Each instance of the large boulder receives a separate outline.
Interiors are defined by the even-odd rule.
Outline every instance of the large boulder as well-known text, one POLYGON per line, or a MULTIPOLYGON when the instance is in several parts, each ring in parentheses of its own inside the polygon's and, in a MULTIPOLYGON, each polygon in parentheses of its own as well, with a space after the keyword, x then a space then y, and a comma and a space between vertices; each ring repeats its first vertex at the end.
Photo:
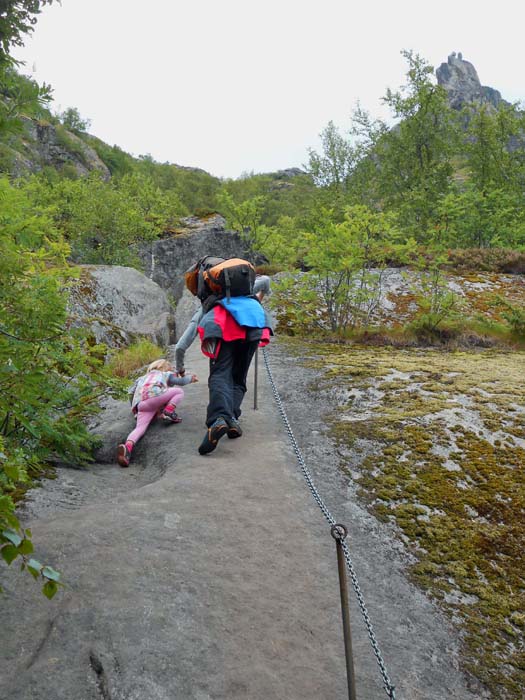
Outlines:
POLYGON ((166 346, 174 341, 174 315, 166 292, 140 272, 133 268, 118 266, 81 266, 81 275, 72 285, 70 299, 70 315, 76 325, 89 327, 96 343, 104 343, 111 347, 119 347, 127 344, 140 337, 148 338, 162 346, 166 346))
POLYGON ((181 297, 177 304, 175 315, 176 340, 178 340, 183 333, 192 317, 197 310, 201 308, 201 304, 197 297, 193 296, 187 289, 184 289, 181 297))
POLYGON ((177 338, 180 336, 198 304, 185 290, 184 272, 197 260, 207 255, 220 256, 225 258, 234 257, 246 258, 257 264, 261 264, 265 260, 250 251, 238 232, 227 229, 225 219, 218 213, 204 218, 188 217, 181 221, 181 226, 172 235, 155 241, 142 247, 139 253, 146 275, 164 289, 177 305, 176 318, 177 338))
POLYGON ((182 295, 184 287, 184 273, 196 260, 207 255, 248 258, 252 255, 237 232, 227 229, 225 219, 217 213, 206 218, 188 217, 181 221, 181 226, 171 235, 143 246, 139 252, 145 274, 165 290, 178 302, 182 295))

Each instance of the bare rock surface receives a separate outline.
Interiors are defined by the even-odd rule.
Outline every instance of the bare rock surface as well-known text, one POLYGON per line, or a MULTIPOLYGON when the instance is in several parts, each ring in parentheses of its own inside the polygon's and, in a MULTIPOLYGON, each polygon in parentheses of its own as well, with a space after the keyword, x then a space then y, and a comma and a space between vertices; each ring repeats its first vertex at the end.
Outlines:
POLYGON ((474 103, 489 105, 494 109, 500 105, 509 103, 504 100, 499 91, 491 87, 481 85, 477 72, 473 64, 463 58, 462 54, 454 52, 448 56, 447 62, 442 63, 436 70, 437 82, 447 91, 451 106, 455 109, 461 109, 465 104, 474 103))
POLYGON ((199 259, 207 255, 227 257, 251 258, 251 254, 237 232, 227 229, 225 219, 221 216, 216 214, 204 218, 190 217, 182 219, 180 228, 172 235, 152 242, 142 247, 140 255, 146 275, 164 289, 177 301, 181 298, 184 288, 184 272, 199 259))
POLYGON ((167 293, 150 279, 136 269, 119 266, 90 265, 81 267, 81 276, 72 286, 70 301, 70 313, 76 323, 90 329, 97 343, 104 343, 111 347, 119 347, 127 344, 136 337, 146 337, 162 346, 167 346, 174 338, 174 314, 167 293))
MULTIPOLYGON (((116 445, 134 425, 126 404, 109 402, 98 429, 105 439, 100 463, 87 470, 60 468, 56 480, 31 493, 22 517, 33 529, 37 556, 60 569, 68 586, 48 603, 27 574, 2 571, 1 584, 6 588, 0 631, 0 698, 7 700, 198 700, 230 698, 257 700, 315 700, 347 697, 335 549, 327 524, 305 485, 275 403, 261 357, 259 361, 258 410, 253 410, 253 375, 241 418, 244 434, 240 440, 223 439, 214 453, 202 458, 196 451, 204 431, 207 364, 195 344, 188 354, 188 369, 197 372, 202 382, 186 388, 186 398, 180 409, 181 425, 153 425, 138 446, 129 470, 108 461, 116 445)), ((486 697, 459 669, 459 639, 442 615, 405 577, 407 555, 388 527, 377 522, 362 508, 338 466, 340 455, 325 433, 324 404, 307 388, 316 378, 276 343, 267 352, 284 406, 317 485, 334 517, 348 526, 353 561, 398 700, 472 700, 486 697)), ((386 696, 354 596, 350 590, 352 627, 358 698, 370 700, 386 696)))
POLYGON ((24 127, 24 135, 21 141, 22 149, 12 153, 14 160, 14 173, 18 176, 33 172, 39 172, 45 167, 53 167, 59 170, 67 166, 80 176, 85 176, 92 172, 98 172, 105 181, 110 179, 110 171, 91 146, 73 132, 67 130, 62 126, 56 126, 46 122, 25 117, 23 121, 24 127))

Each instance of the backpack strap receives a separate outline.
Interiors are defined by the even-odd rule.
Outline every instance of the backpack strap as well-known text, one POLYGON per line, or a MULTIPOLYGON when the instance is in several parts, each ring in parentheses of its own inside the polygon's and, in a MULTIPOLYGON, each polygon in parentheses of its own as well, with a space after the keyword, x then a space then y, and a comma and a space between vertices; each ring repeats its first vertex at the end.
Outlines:
POLYGON ((228 268, 224 268, 224 272, 223 270, 224 275, 226 292, 226 298, 228 302, 230 301, 231 297, 231 281, 229 273, 228 268))

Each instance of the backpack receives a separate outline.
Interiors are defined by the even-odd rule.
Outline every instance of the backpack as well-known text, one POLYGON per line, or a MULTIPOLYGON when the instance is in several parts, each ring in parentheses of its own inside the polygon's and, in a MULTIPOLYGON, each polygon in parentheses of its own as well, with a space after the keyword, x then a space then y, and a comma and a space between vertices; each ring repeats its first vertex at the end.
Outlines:
POLYGON ((252 296, 256 274, 254 266, 247 260, 236 258, 225 259, 211 256, 206 256, 200 260, 185 273, 186 288, 202 301, 212 294, 219 299, 224 297, 228 299, 232 296, 252 296))

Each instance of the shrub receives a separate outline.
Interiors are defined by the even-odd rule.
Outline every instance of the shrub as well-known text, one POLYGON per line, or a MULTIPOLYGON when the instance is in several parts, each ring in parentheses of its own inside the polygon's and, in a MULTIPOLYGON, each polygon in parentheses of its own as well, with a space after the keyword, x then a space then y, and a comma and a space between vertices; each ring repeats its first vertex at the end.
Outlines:
POLYGON ((72 137, 64 127, 60 125, 55 126, 56 142, 65 150, 73 154, 87 167, 89 164, 83 147, 82 142, 72 137))
POLYGON ((469 248, 465 249, 452 249, 448 251, 447 267, 452 269, 474 271, 482 271, 513 274, 525 274, 525 251, 518 250, 507 248, 469 248))
POLYGON ((128 377, 133 371, 138 369, 160 357, 164 354, 163 350, 149 340, 142 339, 126 348, 117 351, 111 358, 108 364, 108 368, 111 374, 123 378, 128 377))
POLYGON ((507 322, 513 335, 520 340, 525 339, 525 308, 516 306, 499 296, 496 303, 503 308, 501 315, 507 322))
POLYGON ((9 565, 18 559, 31 575, 44 580, 43 593, 50 598, 56 592, 59 581, 57 572, 28 557, 33 551, 30 532, 21 526, 14 512, 14 498, 21 485, 27 487, 49 462, 59 459, 82 465, 90 460, 93 438, 86 427, 84 419, 98 410, 100 396, 117 384, 103 366, 104 347, 87 345, 81 332, 69 330, 67 322, 67 297, 64 293, 65 281, 74 274, 66 263, 68 248, 48 215, 34 207, 25 189, 12 187, 6 178, 0 180, 0 541, 0 556, 9 565))

